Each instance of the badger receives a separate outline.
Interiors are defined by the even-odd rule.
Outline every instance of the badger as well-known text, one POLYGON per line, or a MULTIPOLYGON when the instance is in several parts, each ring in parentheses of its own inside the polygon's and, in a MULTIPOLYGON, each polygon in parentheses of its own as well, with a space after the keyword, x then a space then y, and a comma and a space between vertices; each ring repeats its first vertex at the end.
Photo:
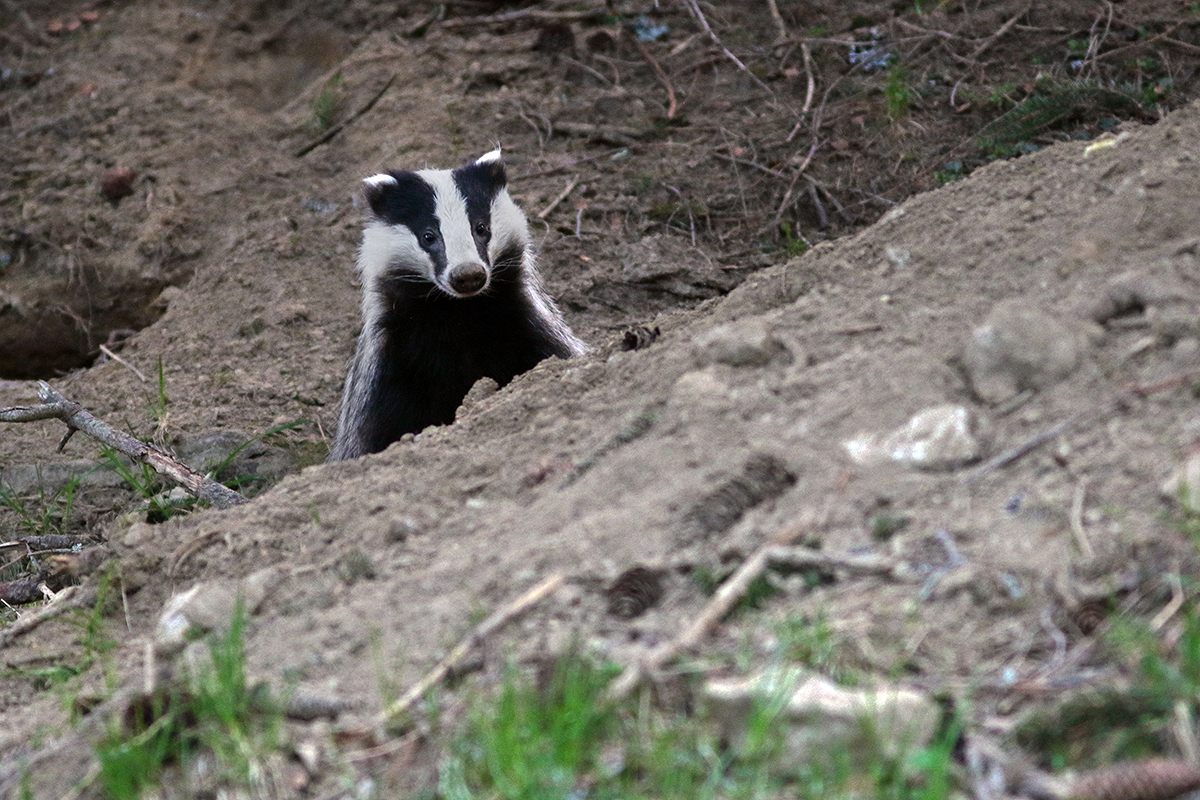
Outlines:
POLYGON ((357 263, 362 285, 362 328, 344 387, 337 436, 328 460, 339 461, 381 451, 405 434, 453 421, 458 407, 475 381, 487 376, 502 386, 549 356, 568 358, 586 351, 544 289, 537 270, 527 219, 508 194, 505 168, 498 149, 454 170, 389 171, 364 179, 364 196, 369 210, 357 263))

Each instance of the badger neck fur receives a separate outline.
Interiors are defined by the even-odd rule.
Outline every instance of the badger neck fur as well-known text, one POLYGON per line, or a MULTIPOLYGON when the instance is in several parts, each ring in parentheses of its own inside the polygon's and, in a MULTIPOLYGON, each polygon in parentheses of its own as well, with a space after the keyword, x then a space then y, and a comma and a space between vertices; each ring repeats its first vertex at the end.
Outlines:
POLYGON ((549 356, 565 358, 584 353, 585 345, 574 335, 543 288, 536 267, 526 218, 507 193, 504 167, 498 149, 458 169, 383 173, 364 180, 364 193, 369 210, 358 261, 363 291, 363 326, 345 383, 338 432, 329 460, 343 460, 382 450, 405 434, 452 421, 463 398, 476 380, 486 376, 503 385, 549 356))

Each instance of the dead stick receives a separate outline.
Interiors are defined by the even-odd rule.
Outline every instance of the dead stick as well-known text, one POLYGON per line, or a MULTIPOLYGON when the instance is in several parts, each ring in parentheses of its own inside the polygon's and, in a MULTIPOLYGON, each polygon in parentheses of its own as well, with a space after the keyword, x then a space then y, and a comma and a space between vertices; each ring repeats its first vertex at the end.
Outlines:
POLYGON ((480 644, 490 635, 517 618, 559 588, 565 580, 561 573, 555 573, 530 590, 495 612, 477 626, 446 656, 428 673, 398 699, 383 710, 380 720, 381 725, 394 720, 412 707, 430 690, 442 681, 480 644))
POLYGON ((106 356, 130 369, 143 383, 147 382, 147 377, 131 364, 123 359, 104 344, 100 344, 99 348, 106 356))
POLYGON ((90 605, 97 598, 95 587, 72 586, 61 591, 50 604, 34 613, 27 614, 12 624, 0 630, 0 648, 4 648, 20 637, 31 632, 45 622, 75 609, 90 605))
POLYGON ((755 578, 762 574, 768 563, 768 553, 777 544, 773 542, 761 547, 744 562, 720 587, 715 595, 690 625, 675 638, 652 649, 642 661, 628 666, 609 688, 608 697, 612 700, 619 700, 627 696, 642 680, 647 674, 659 670, 686 650, 694 646, 723 618, 730 612, 755 578))
POLYGON ((653 68, 658 78, 665 88, 668 96, 668 108, 666 118, 670 120, 674 119, 677 109, 677 101, 675 93, 669 78, 659 63, 653 57, 646 45, 634 36, 633 41, 645 59, 653 68))
POLYGON ((1090 409, 1078 412, 1065 420, 1031 437, 1024 442, 986 461, 967 475, 961 481, 963 485, 972 485, 993 471, 1014 462, 1038 447, 1060 436, 1079 425, 1107 415, 1121 407, 1121 401, 1110 399, 1090 409))
POLYGON ((815 80, 812 65, 812 60, 810 48, 808 42, 801 42, 801 48, 807 81, 807 85, 805 101, 800 114, 807 114, 810 109, 815 90, 815 80))
POLYGON ((314 149, 332 139, 347 126, 368 112, 380 100, 397 78, 398 74, 394 72, 381 89, 351 116, 333 126, 323 134, 296 152, 295 157, 300 158, 306 155, 314 149))
POLYGON ((568 183, 565 189, 558 195, 543 209, 536 215, 537 219, 543 220, 564 200, 569 196, 579 182, 578 176, 574 176, 568 183))
POLYGON ((735 55, 722 43, 720 39, 710 26, 696 0, 684 0, 684 5, 701 26, 716 46, 721 49, 725 56, 751 78, 753 82, 773 96, 775 92, 760 79, 735 55))
POLYGON ((1132 385, 1125 387, 1126 394, 1119 394, 1089 409, 1079 412, 1060 423, 1039 433, 1017 446, 986 461, 966 476, 961 482, 965 485, 971 485, 989 473, 1022 457, 1034 449, 1079 425, 1121 409, 1125 406, 1129 395, 1143 397, 1196 380, 1200 375, 1197 371, 1186 371, 1148 385, 1132 385))
POLYGON ((147 464, 160 474, 173 480, 194 496, 220 509, 249 502, 244 496, 191 469, 161 450, 117 429, 94 417, 80 405, 65 398, 44 382, 39 382, 39 396, 43 402, 41 406, 0 408, 0 422, 25 422, 56 417, 66 423, 70 431, 78 430, 115 449, 137 462, 147 464))
POLYGON ((786 42, 789 38, 787 29, 783 19, 778 9, 776 0, 768 0, 768 6, 773 21, 777 28, 777 33, 776 42, 786 42))
POLYGON ((604 6, 589 10, 569 11, 551 11, 527 8, 491 15, 466 17, 444 20, 438 23, 439 28, 477 27, 483 25, 502 24, 522 20, 552 21, 557 22, 580 21, 602 18, 609 13, 604 6))
POLYGON ((778 546, 769 548, 766 556, 769 565, 773 567, 785 567, 789 569, 840 569, 850 573, 868 575, 881 575, 903 581, 906 580, 903 565, 895 560, 877 554, 867 553, 832 553, 815 550, 807 547, 797 547, 778 546))
POLYGON ((972 60, 978 57, 993 45, 1016 24, 1019 19, 1029 13, 1032 8, 1032 3, 1027 5, 1019 12, 1008 20, 994 33, 977 46, 971 55, 972 60))

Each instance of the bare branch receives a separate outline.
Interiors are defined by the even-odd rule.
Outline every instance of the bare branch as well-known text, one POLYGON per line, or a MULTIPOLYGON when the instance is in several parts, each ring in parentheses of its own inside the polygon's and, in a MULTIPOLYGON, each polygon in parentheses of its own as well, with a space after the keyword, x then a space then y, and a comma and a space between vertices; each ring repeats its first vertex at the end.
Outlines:
POLYGON ((147 464, 160 474, 176 482, 192 495, 221 509, 248 502, 247 498, 183 464, 162 450, 121 431, 94 417, 79 404, 65 398, 44 382, 39 382, 39 395, 43 402, 40 406, 0 408, 0 422, 25 422, 53 418, 61 419, 71 431, 78 430, 115 449, 137 462, 147 464))

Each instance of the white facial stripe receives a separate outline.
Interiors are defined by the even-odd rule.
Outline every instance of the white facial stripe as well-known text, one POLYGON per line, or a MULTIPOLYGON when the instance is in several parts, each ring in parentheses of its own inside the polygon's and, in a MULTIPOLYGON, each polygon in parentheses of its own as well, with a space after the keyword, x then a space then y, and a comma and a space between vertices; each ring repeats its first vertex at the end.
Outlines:
POLYGON ((457 187, 449 170, 429 170, 416 173, 434 188, 436 214, 438 218, 446 253, 446 263, 448 269, 460 264, 469 263, 477 263, 481 261, 471 229, 471 224, 466 211, 466 201, 457 187))
POLYGON ((397 182, 393 176, 385 173, 381 173, 364 179, 364 182, 372 186, 377 187, 381 185, 390 184, 395 185, 397 182))
POLYGON ((395 264, 404 264, 411 268, 420 269, 430 281, 434 280, 434 265, 428 255, 420 246, 415 235, 405 226, 372 222, 365 227, 357 265, 363 285, 362 307, 365 330, 371 327, 383 311, 381 298, 376 290, 379 281, 395 264))
POLYGON ((494 261, 496 256, 515 241, 519 241, 528 248, 530 245, 528 229, 525 215, 513 201, 506 190, 500 191, 493 201, 491 211, 492 236, 489 245, 489 258, 494 261))

